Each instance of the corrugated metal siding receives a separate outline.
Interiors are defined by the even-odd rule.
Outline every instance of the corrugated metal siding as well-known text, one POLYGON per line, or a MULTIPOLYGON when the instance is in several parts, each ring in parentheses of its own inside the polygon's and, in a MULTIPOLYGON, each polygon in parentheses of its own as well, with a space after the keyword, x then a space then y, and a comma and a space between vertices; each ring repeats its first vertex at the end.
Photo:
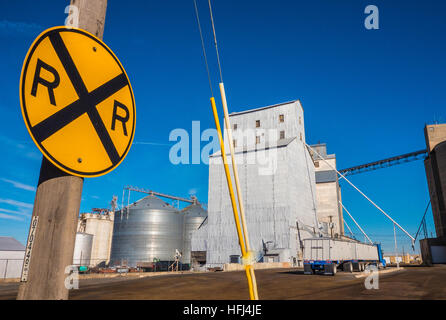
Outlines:
POLYGON ((184 216, 176 209, 155 196, 148 196, 131 205, 128 214, 126 209, 115 213, 113 238, 112 242, 111 263, 113 265, 125 264, 129 266, 136 266, 138 262, 153 262, 154 257, 162 261, 173 261, 176 249, 181 251, 183 247, 183 230, 184 216))
POLYGON ((326 238, 304 239, 304 259, 309 260, 378 260, 378 254, 377 247, 373 245, 357 242, 326 238))
POLYGON ((184 224, 184 231, 183 235, 184 241, 182 255, 182 263, 187 264, 191 264, 191 241, 192 235, 200 226, 203 222, 207 215, 207 211, 202 208, 200 204, 192 204, 181 211, 185 215, 184 224))
POLYGON ((20 278, 21 274, 25 251, 0 251, 0 279, 9 278, 20 278))
POLYGON ((110 261, 112 265, 126 264, 129 266, 135 266, 140 262, 152 262, 154 258, 164 261, 174 261, 175 250, 179 250, 182 254, 181 262, 184 264, 190 264, 191 244, 192 233, 199 231, 198 228, 203 222, 207 216, 207 211, 199 204, 193 204, 180 211, 176 208, 168 204, 159 198, 151 195, 144 198, 130 205, 129 210, 118 211, 115 213, 114 226, 111 255, 110 261))

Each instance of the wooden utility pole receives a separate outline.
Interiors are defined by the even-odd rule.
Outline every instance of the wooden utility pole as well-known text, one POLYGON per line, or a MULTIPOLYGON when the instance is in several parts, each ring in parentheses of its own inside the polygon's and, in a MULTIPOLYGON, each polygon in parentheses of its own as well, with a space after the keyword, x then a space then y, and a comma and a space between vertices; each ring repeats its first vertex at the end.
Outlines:
POLYGON ((71 0, 71 5, 77 6, 79 10, 79 23, 78 27, 91 33, 97 37, 102 40, 103 38, 105 20, 107 4, 107 0, 71 0))
MULTIPOLYGON (((65 280, 68 276, 65 272, 66 267, 71 266, 73 262, 73 253, 83 185, 83 178, 71 175, 62 171, 53 165, 44 157, 42 161, 39 180, 34 205, 28 245, 32 244, 32 249, 29 256, 25 256, 26 275, 22 279, 17 298, 18 300, 59 299, 68 299, 69 292, 65 285, 65 280)), ((93 34, 102 39, 104 27, 107 0, 71 0, 71 5, 77 6, 79 14, 79 27, 93 34)))

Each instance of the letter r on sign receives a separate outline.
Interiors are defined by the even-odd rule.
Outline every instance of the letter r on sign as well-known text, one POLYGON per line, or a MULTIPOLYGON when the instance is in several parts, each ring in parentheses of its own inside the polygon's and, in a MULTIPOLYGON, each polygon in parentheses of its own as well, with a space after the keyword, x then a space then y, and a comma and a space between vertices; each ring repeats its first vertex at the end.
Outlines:
POLYGON ((58 73, 56 69, 37 58, 37 63, 32 86, 31 95, 36 96, 37 92, 37 88, 39 83, 44 86, 48 88, 48 94, 50 99, 50 103, 56 107, 56 103, 54 93, 54 89, 58 86, 60 82, 60 78, 58 73), (42 68, 49 72, 54 76, 54 80, 51 82, 40 77, 40 73, 42 68))
POLYGON ((113 110, 112 121, 111 130, 115 131, 116 120, 120 121, 122 123, 123 131, 124 135, 127 136, 127 132, 126 125, 129 119, 129 111, 127 107, 123 104, 119 102, 116 100, 114 100, 114 106, 113 110), (125 116, 123 117, 119 115, 118 114, 118 108, 124 110, 125 114, 125 116))

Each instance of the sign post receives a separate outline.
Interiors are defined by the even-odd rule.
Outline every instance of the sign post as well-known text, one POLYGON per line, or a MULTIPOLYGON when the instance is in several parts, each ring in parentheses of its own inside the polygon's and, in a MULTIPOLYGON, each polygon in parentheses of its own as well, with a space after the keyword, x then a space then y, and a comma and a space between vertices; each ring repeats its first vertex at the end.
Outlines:
MULTIPOLYGON (((68 299, 68 291, 65 287, 64 280, 68 275, 65 274, 65 268, 72 263, 75 237, 83 184, 83 178, 67 174, 53 165, 44 157, 42 162, 39 180, 34 204, 32 221, 37 221, 34 232, 33 242, 28 241, 24 266, 22 272, 22 277, 17 298, 19 300, 26 300, 49 299, 53 300, 68 299)), ((33 226, 29 229, 31 235, 33 226)))
POLYGON ((71 4, 78 8, 79 27, 83 29, 59 27, 51 28, 45 31, 35 40, 26 57, 22 71, 20 89, 22 112, 26 126, 35 144, 44 155, 36 194, 21 282, 17 299, 68 299, 68 290, 65 285, 65 279, 70 276, 64 272, 72 263, 74 247, 84 177, 94 177, 108 173, 118 166, 126 156, 133 140, 135 125, 135 107, 132 89, 126 73, 116 56, 98 37, 102 38, 107 0, 72 0, 71 4))

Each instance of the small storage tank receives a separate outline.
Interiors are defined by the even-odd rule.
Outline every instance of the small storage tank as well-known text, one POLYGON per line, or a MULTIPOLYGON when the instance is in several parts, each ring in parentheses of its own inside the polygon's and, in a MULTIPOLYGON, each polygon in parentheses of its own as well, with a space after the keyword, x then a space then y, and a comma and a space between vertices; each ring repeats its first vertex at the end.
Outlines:
POLYGON ((197 203, 198 204, 192 204, 181 211, 184 215, 184 242, 182 254, 182 258, 181 260, 183 264, 191 264, 191 243, 192 233, 199 228, 207 216, 207 210, 203 209, 201 205, 197 203))
POLYGON ((73 265, 78 266, 89 266, 90 264, 91 253, 94 235, 86 233, 78 232, 76 234, 74 251, 73 256, 73 265))
POLYGON ((115 213, 113 238, 110 263, 114 266, 123 265, 134 267, 141 263, 153 262, 155 258, 162 262, 169 262, 174 261, 175 249, 182 251, 183 241, 183 229, 184 215, 179 212, 176 208, 168 204, 156 196, 150 195, 115 213))

